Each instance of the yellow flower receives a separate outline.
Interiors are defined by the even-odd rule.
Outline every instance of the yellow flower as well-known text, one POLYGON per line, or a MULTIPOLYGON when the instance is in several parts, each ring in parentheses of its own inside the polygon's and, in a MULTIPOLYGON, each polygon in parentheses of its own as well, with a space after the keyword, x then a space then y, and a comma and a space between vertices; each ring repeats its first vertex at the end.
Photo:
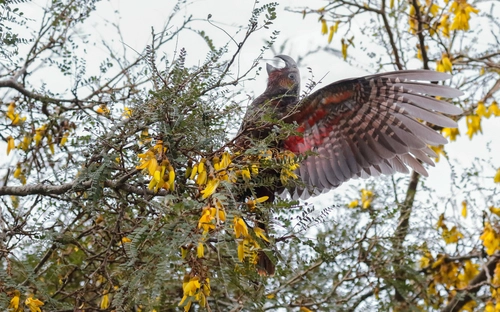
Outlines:
POLYGON ((441 157, 441 155, 447 156, 446 155, 444 151, 444 145, 435 146, 431 145, 433 146, 429 146, 436 154, 437 155, 435 159, 437 163, 441 157))
POLYGON ((362 208, 365 209, 369 208, 374 198, 374 195, 372 191, 364 189, 362 189, 361 192, 361 196, 362 208))
POLYGON ((109 306, 109 295, 107 291, 105 290, 103 295, 101 299, 100 306, 101 309, 107 309, 109 306))
POLYGON ((242 218, 238 217, 234 217, 234 221, 233 219, 234 225, 234 229, 236 238, 239 238, 240 236, 245 237, 249 236, 248 235, 248 228, 245 222, 242 218))
POLYGON ((158 162, 157 162, 155 154, 150 150, 149 149, 146 153, 142 154, 138 154, 138 156, 141 160, 139 161, 141 161, 140 165, 135 168, 137 169, 146 169, 147 167, 149 175, 153 176, 158 166, 158 162))
POLYGON ((334 35, 338 30, 338 27, 340 23, 340 21, 336 21, 334 25, 330 26, 329 30, 328 43, 331 43, 332 40, 334 35))
POLYGON ((26 119, 26 117, 22 117, 17 113, 15 111, 16 106, 14 102, 11 102, 8 107, 6 114, 6 117, 11 120, 11 124, 14 126, 16 126, 22 124, 26 119))
POLYGON ((252 211, 256 208, 256 204, 258 203, 262 203, 268 200, 270 198, 267 196, 263 196, 253 200, 251 199, 246 202, 248 203, 246 203, 249 210, 252 211))
POLYGON ((464 218, 468 217, 467 216, 467 203, 464 199, 464 201, 462 201, 462 209, 461 213, 464 218))
POLYGON ((210 209, 205 208, 203 211, 201 218, 199 220, 198 224, 198 228, 203 228, 203 232, 207 234, 209 230, 212 230, 216 228, 215 224, 211 221, 215 218, 214 217, 211 213, 210 209))
POLYGON ((15 147, 15 142, 13 137, 12 136, 8 136, 7 139, 7 155, 9 155, 10 151, 14 149, 15 147))
POLYGON ((128 118, 132 116, 132 109, 128 108, 129 107, 124 107, 124 111, 123 116, 126 118, 128 118))
POLYGON ((165 180, 163 179, 165 170, 165 166, 157 167, 157 170, 154 172, 153 177, 150 182, 147 189, 154 190, 154 192, 158 192, 160 188, 164 187, 166 184, 165 180))
POLYGON ((442 131, 442 133, 445 138, 449 138, 450 141, 456 141, 456 138, 460 133, 458 128, 443 128, 442 131))
POLYGON ((122 243, 130 243, 132 240, 130 238, 126 237, 122 237, 122 240, 121 238, 122 243))
POLYGON ((450 28, 449 15, 444 13, 439 23, 437 28, 441 31, 442 35, 448 38, 450 37, 450 28))
POLYGON ((500 208, 497 208, 493 206, 490 206, 489 208, 490 212, 491 212, 496 215, 499 216, 500 216, 500 208))
POLYGON ((23 185, 26 184, 26 178, 24 174, 20 164, 17 164, 16 169, 13 174, 13 177, 19 180, 23 185))
MULTIPOLYGON (((180 306, 184 305, 185 302, 188 297, 194 297, 198 291, 200 289, 201 285, 199 281, 199 277, 191 277, 188 282, 183 283, 183 297, 179 305, 180 306)), ((190 306, 191 302, 190 302, 184 307, 186 312, 187 311, 189 311, 189 308, 186 310, 186 307, 191 307, 190 306)))
POLYGON ((228 152, 224 152, 221 159, 220 164, 220 169, 227 169, 231 163, 232 162, 230 154, 228 152))
POLYGON ((246 258, 250 264, 256 264, 258 260, 258 250, 260 250, 260 247, 258 243, 250 237, 247 237, 242 240, 238 242, 238 258, 242 263, 246 258))
POLYGON ((494 183, 500 183, 500 169, 499 167, 494 177, 494 183))
POLYGON ((332 43, 331 42, 333 38, 335 26, 333 24, 331 27, 330 25, 328 36, 328 43, 332 43))
POLYGON ((486 305, 484 311, 485 312, 496 312, 495 309, 493 302, 490 300, 489 300, 486 305))
POLYGON ((264 230, 258 227, 254 227, 253 229, 254 231, 256 236, 263 240, 267 242, 269 242, 269 239, 266 237, 265 232, 264 230))
POLYGON ((34 136, 36 146, 38 146, 43 138, 44 135, 47 127, 47 125, 45 124, 38 128, 37 128, 35 132, 36 132, 35 137, 34 136))
POLYGON ((466 287, 469 283, 479 272, 478 268, 479 266, 478 264, 474 264, 471 260, 465 260, 465 263, 463 269, 463 273, 459 274, 458 278, 460 282, 459 281, 458 287, 461 288, 466 287))
POLYGON ((359 206, 359 199, 358 201, 357 199, 352 201, 348 204, 348 208, 354 208, 359 206))
POLYGON ((106 104, 101 104, 96 110, 97 113, 102 115, 106 115, 110 113, 110 111, 106 104))
MULTIPOLYGON (((202 199, 205 199, 213 194, 216 190, 219 184, 219 179, 215 178, 211 178, 208 182, 204 190, 201 191, 202 197, 202 199)), ((205 173, 207 172, 205 171, 204 171, 205 173)))
POLYGON ((441 9, 436 3, 432 3, 432 4, 429 9, 429 13, 434 17, 438 15, 440 9, 441 9))
POLYGON ((17 290, 13 291, 14 295, 10 301, 8 308, 11 309, 8 311, 13 312, 23 312, 23 308, 19 306, 20 302, 20 292, 17 290))
POLYGON ((486 247, 486 251, 488 255, 492 255, 494 252, 500 248, 500 238, 497 232, 494 230, 489 222, 485 222, 485 227, 483 233, 479 238, 483 241, 483 245, 486 247))
POLYGON ((174 191, 175 187, 175 172, 172 166, 170 164, 168 167, 169 175, 168 182, 170 191, 174 191))
POLYGON ((443 54, 441 60, 437 61, 437 64, 436 71, 443 72, 450 72, 451 74, 453 67, 452 69, 452 64, 447 54, 443 54))
MULTIPOLYGON (((199 170, 201 169, 198 169, 198 176, 196 180, 196 184, 200 186, 203 185, 205 185, 207 182, 207 172, 208 171, 204 170, 200 172, 199 170)), ((194 170, 193 171, 194 173, 194 170)))
POLYGON ((482 133, 481 122, 481 117, 476 115, 468 115, 470 116, 466 116, 466 121, 467 129, 468 127, 467 133, 470 139, 472 139, 473 135, 479 132, 482 133))
POLYGON ((451 230, 448 230, 446 226, 445 226, 441 228, 443 229, 442 237, 446 243, 447 244, 457 243, 459 239, 463 238, 463 234, 457 230, 456 226, 453 226, 451 230))
POLYGON ((481 117, 485 116, 483 117, 489 118, 491 114, 491 112, 485 108, 484 102, 480 101, 476 109, 476 115, 480 116, 481 117))
POLYGON ((477 304, 475 300, 471 300, 465 304, 461 309, 460 311, 466 311, 471 312, 476 311, 475 306, 476 308, 477 304))
POLYGON ((69 132, 65 132, 59 144, 61 147, 65 145, 69 136, 69 132))
POLYGON ((22 139, 24 140, 18 144, 18 148, 19 148, 25 151, 28 151, 30 145, 32 141, 32 138, 30 136, 26 136, 22 139))
POLYGON ((226 221, 226 217, 225 213, 221 204, 217 201, 217 208, 212 207, 211 209, 210 207, 210 213, 215 219, 216 215, 220 221, 224 222, 226 221))
POLYGON ((455 14, 452 25, 451 26, 451 30, 462 30, 466 31, 469 30, 470 13, 474 13, 476 14, 480 11, 467 3, 467 0, 455 0, 451 6, 449 10, 455 14))
POLYGON ((343 59, 346 60, 347 56, 347 51, 348 45, 343 38, 341 41, 341 44, 342 48, 341 48, 343 59))
POLYGON ((244 252, 244 240, 239 242, 238 243, 237 252, 238 258, 242 263, 244 260, 245 253, 244 252))
POLYGON ((420 268, 424 268, 428 267, 432 259, 432 255, 428 252, 426 252, 424 256, 420 259, 420 268))
POLYGON ((53 141, 52 142, 52 137, 51 135, 47 135, 47 143, 51 152, 51 154, 54 154, 55 153, 53 141))
POLYGON ((242 177, 245 181, 249 181, 251 177, 250 172, 251 171, 247 168, 245 168, 241 170, 240 173, 242 177))
POLYGON ((447 226, 444 223, 444 213, 442 213, 439 217, 438 221, 436 225, 436 227, 437 229, 442 228, 447 226))
POLYGON ((495 101, 490 105, 488 110, 489 114, 496 116, 500 116, 500 110, 496 101, 495 101))
POLYGON ((30 312, 41 312, 41 310, 39 307, 44 305, 45 304, 41 301, 37 299, 35 299, 31 296, 25 300, 25 304, 30 310, 30 312))
POLYGON ((324 35, 328 33, 328 27, 325 19, 322 18, 321 21, 322 26, 321 33, 324 35))
POLYGON ((189 177, 190 180, 194 180, 194 179, 196 176, 198 168, 198 166, 196 163, 191 169, 188 177, 189 177))

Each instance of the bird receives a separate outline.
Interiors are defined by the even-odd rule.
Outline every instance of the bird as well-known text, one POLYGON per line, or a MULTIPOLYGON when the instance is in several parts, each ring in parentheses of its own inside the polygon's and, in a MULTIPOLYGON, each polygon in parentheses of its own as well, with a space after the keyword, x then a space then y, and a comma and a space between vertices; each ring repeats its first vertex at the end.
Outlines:
MULTIPOLYGON (((256 187, 252 192, 255 197, 267 196, 272 204, 277 193, 282 196, 290 195, 292 199, 305 199, 334 189, 350 179, 393 174, 397 172, 410 173, 409 168, 424 176, 429 176, 423 164, 434 166, 432 158, 438 155, 429 147, 448 143, 446 139, 430 126, 454 128, 458 125, 450 116, 462 114, 461 108, 435 97, 457 97, 463 95, 460 90, 433 82, 449 79, 452 75, 428 70, 402 70, 341 80, 327 85, 304 97, 300 98, 300 74, 297 63, 288 55, 276 55, 286 64, 280 69, 266 63, 268 78, 266 90, 252 102, 247 109, 237 136, 237 145, 246 149, 254 142, 265 139, 277 126, 270 121, 278 121, 296 126, 296 133, 276 142, 274 147, 291 152, 297 156, 306 155, 295 173, 300 181, 294 185, 269 185, 256 187)), ((262 275, 274 275, 276 262, 269 258, 269 254, 261 250, 258 254, 257 271, 262 275)), ((254 223, 267 233, 265 210, 257 213, 254 223)), ((277 171, 269 170, 259 173, 268 176, 277 175, 277 171)))
POLYGON ((430 125, 456 129, 457 122, 448 116, 462 114, 461 108, 435 97, 455 98, 464 94, 461 90, 433 83, 451 78, 449 74, 427 70, 402 70, 341 80, 327 85, 300 99, 300 74, 297 63, 288 55, 276 55, 286 64, 282 69, 266 64, 268 79, 266 90, 249 105, 238 133, 249 142, 264 138, 273 130, 266 117, 290 124, 296 124, 297 135, 292 135, 277 143, 278 147, 292 152, 297 155, 309 154, 301 163, 296 173, 302 183, 287 189, 293 199, 305 199, 334 189, 350 179, 393 174, 397 172, 409 173, 411 169, 424 176, 429 176, 423 164, 434 166, 433 157, 438 157, 430 147, 448 143, 446 139, 430 125))

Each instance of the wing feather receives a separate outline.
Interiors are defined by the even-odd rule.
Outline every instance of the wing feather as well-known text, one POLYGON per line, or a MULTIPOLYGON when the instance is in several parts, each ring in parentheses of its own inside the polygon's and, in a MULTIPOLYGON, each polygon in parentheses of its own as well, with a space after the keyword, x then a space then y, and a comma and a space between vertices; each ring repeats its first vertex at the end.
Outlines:
MULTIPOLYGON (((311 151, 316 154, 307 157, 297 172, 305 184, 316 188, 315 193, 321 193, 338 186, 351 178, 392 174, 396 172, 409 173, 408 167, 425 176, 427 172, 421 162, 430 165, 434 165, 432 158, 437 155, 427 146, 445 144, 447 140, 426 124, 421 123, 418 119, 443 127, 456 127, 456 122, 444 114, 456 115, 462 113, 461 109, 447 102, 435 99, 429 96, 455 97, 463 94, 460 90, 428 82, 447 79, 451 77, 447 74, 423 70, 412 70, 373 75, 360 78, 343 80, 329 85, 313 93, 300 102, 295 113, 288 117, 287 122, 296 122, 303 133, 302 143, 292 140, 283 142, 286 147, 299 154, 311 151)), ((306 198, 311 195, 311 191, 297 188, 293 192, 293 197, 306 198)))

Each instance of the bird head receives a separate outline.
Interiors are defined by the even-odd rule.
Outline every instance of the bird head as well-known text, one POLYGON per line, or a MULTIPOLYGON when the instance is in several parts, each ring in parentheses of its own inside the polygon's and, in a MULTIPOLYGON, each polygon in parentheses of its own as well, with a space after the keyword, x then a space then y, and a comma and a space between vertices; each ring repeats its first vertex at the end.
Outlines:
POLYGON ((274 57, 281 59, 285 62, 285 67, 281 68, 277 68, 269 64, 266 64, 266 67, 269 78, 268 79, 267 92, 273 94, 282 94, 293 95, 298 96, 300 89, 300 74, 296 62, 290 57, 286 55, 278 55, 274 57))

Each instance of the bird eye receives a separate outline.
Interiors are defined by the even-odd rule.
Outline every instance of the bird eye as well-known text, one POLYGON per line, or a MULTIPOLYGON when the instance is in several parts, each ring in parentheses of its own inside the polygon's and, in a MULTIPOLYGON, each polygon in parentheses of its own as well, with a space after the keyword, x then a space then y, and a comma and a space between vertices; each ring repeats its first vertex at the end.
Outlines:
POLYGON ((289 78, 293 80, 295 80, 295 76, 296 78, 295 74, 291 73, 288 75, 288 79, 289 78))

